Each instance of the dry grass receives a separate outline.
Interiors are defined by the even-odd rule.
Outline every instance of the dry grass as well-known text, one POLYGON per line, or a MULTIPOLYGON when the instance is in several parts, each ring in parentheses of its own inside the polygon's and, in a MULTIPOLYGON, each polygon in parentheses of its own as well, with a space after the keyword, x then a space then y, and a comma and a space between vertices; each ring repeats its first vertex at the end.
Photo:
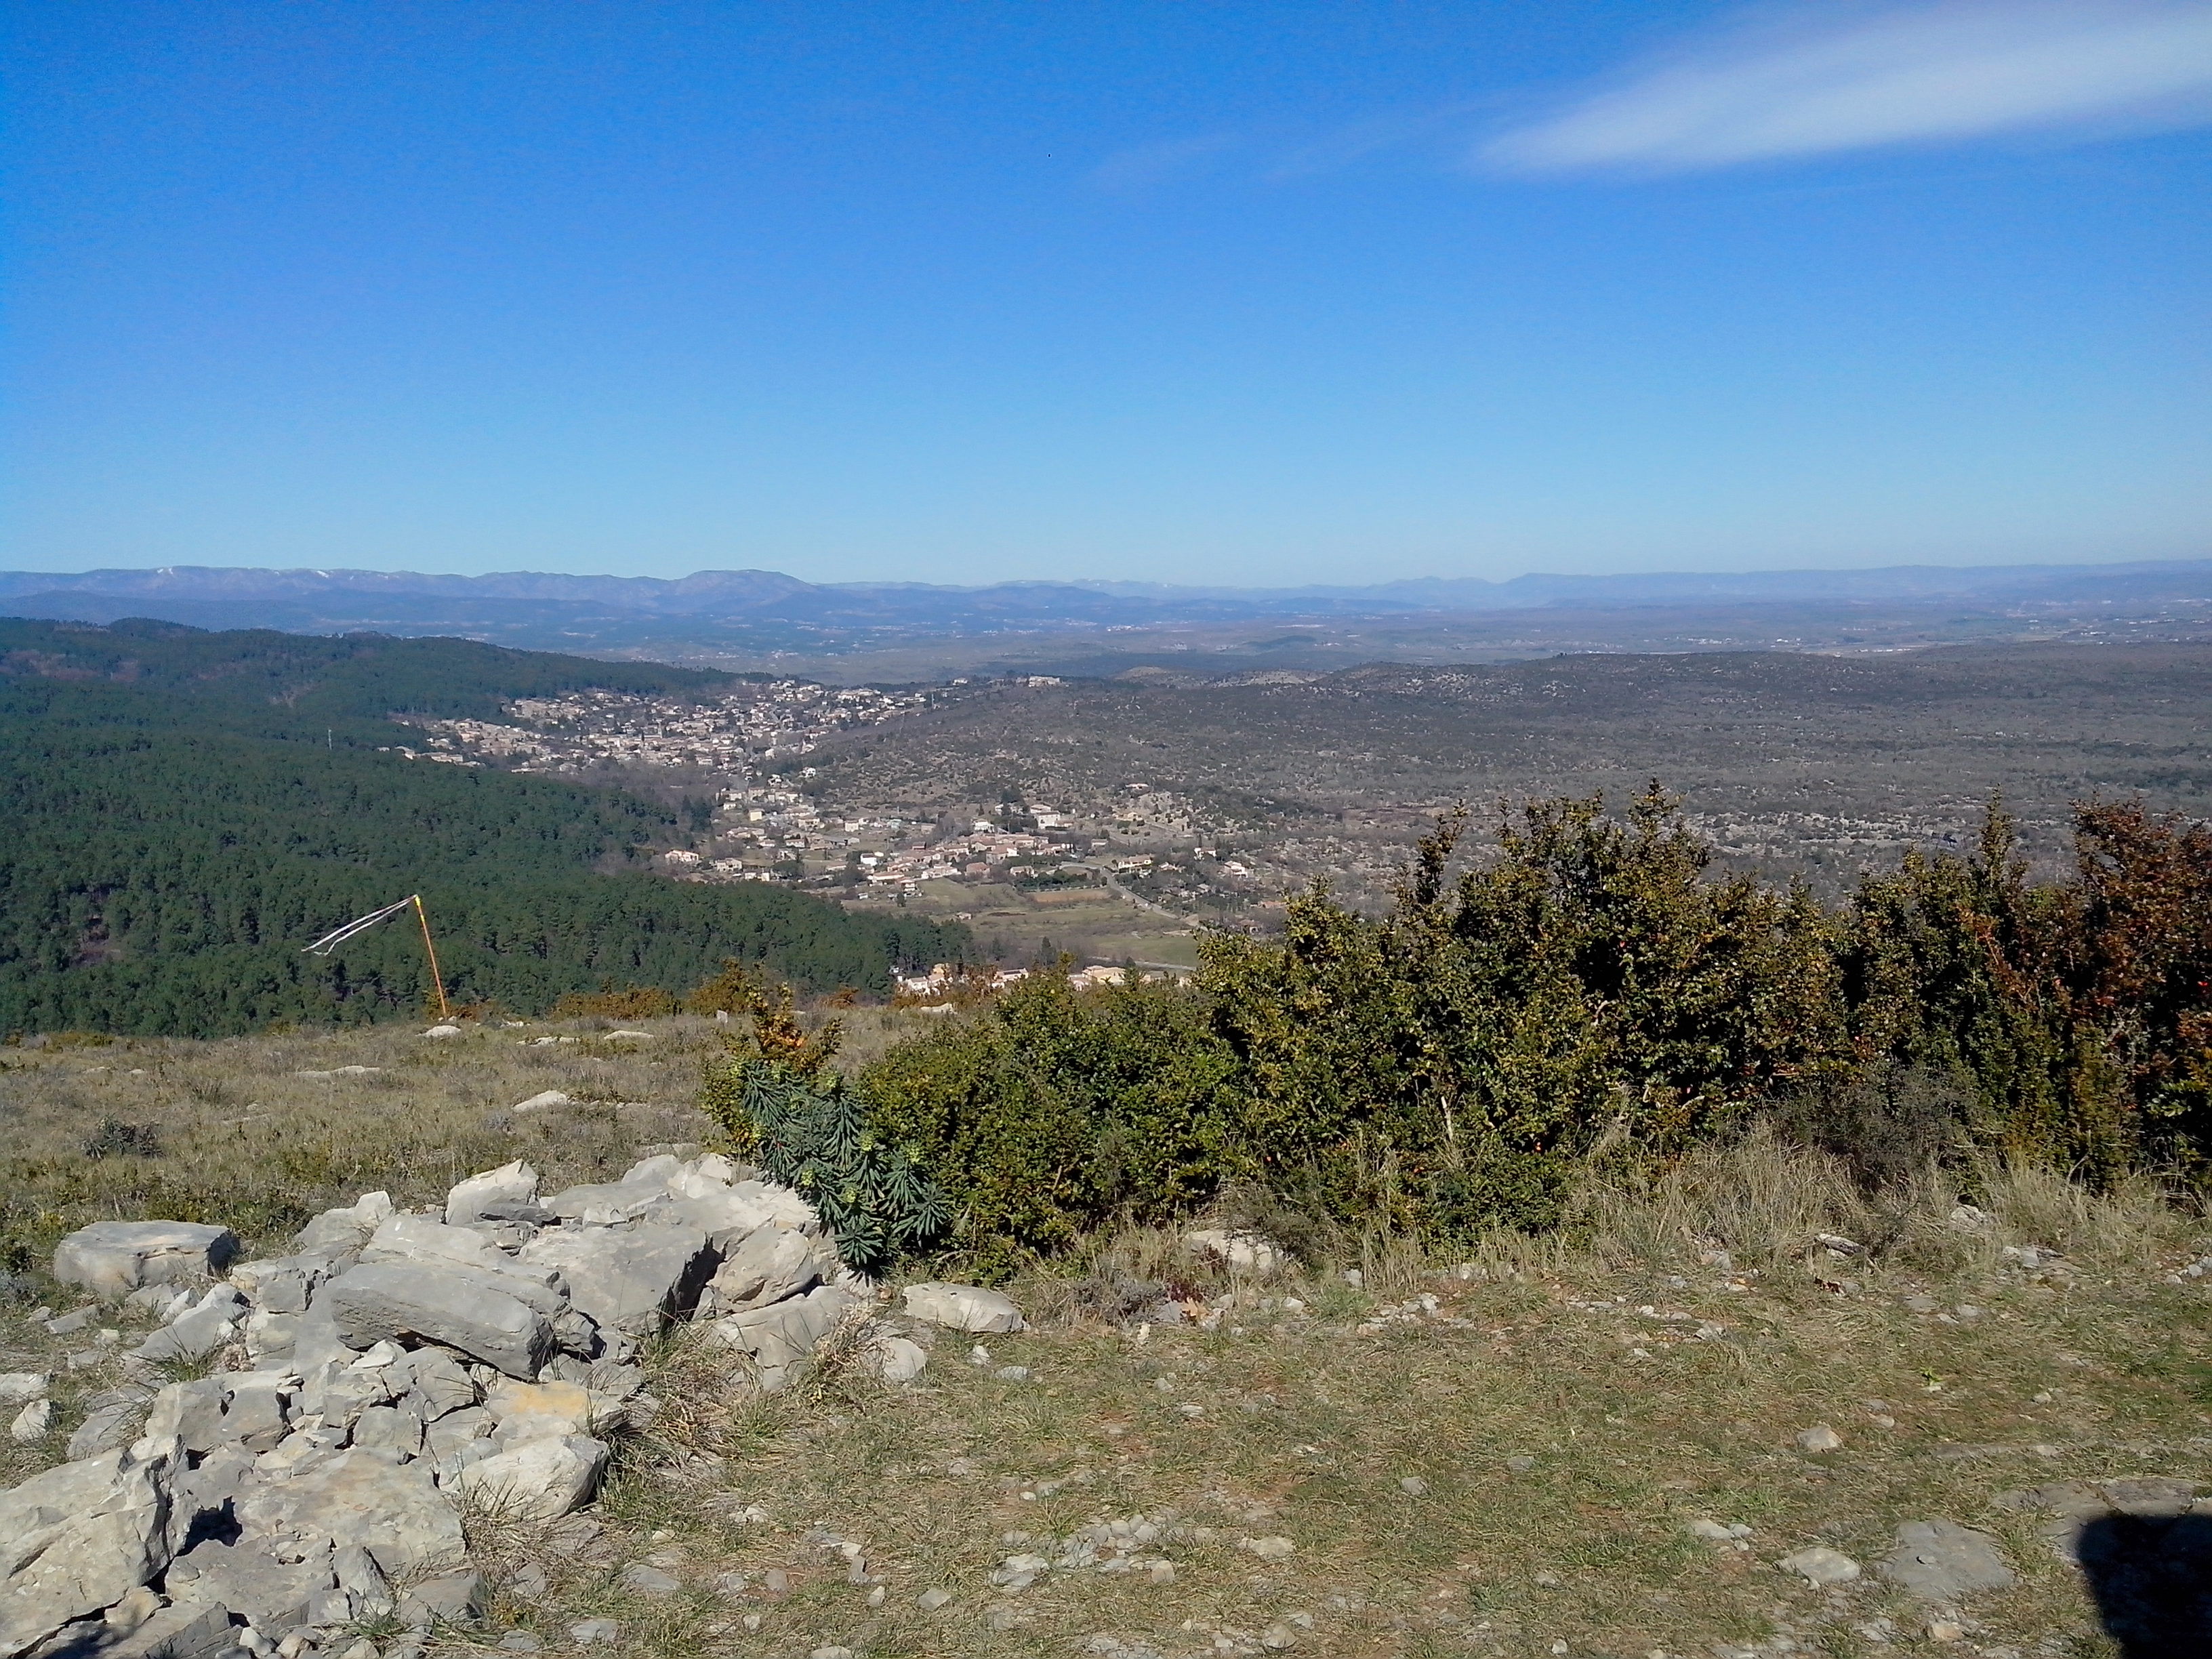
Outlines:
MULTIPOLYGON (((2200 1281, 2167 1282, 2172 1268, 2206 1249, 2201 1218, 2146 1185, 2098 1197, 2041 1171, 1995 1169, 1872 1203, 1823 1161, 1756 1138, 1656 1170, 1609 1165, 1577 1195, 1571 1227, 1545 1240, 1500 1235, 1442 1262, 1389 1238, 1353 1239, 1281 1283, 1242 1282, 1186 1257, 1173 1236, 1133 1229, 1013 1287, 1039 1328, 982 1341, 942 1333, 916 1385, 887 1389, 843 1351, 787 1394, 762 1398, 710 1343, 680 1333, 653 1358, 659 1417, 625 1439, 595 1544, 476 1521, 497 1590, 490 1629, 441 1638, 457 1648, 525 1628, 560 1650, 580 1618, 617 1620, 622 1654, 805 1656, 826 1644, 880 1656, 1260 1652, 1266 1639, 1330 1656, 1710 1654, 1727 1645, 1826 1654, 2107 1655, 2078 1575, 1998 1493, 2065 1479, 2157 1474, 2212 1482, 2212 1309, 2200 1281), (1934 1644, 1928 1612, 1875 1577, 1819 1592, 1771 1564, 1816 1541, 1873 1565, 1900 1522, 1939 1516, 1995 1533, 2021 1575, 2017 1588, 1961 1607, 1962 1641, 1934 1644), (1018 1593, 992 1580, 1008 1556, 1063 1556, 1067 1537, 1095 1522, 1142 1516, 1166 1530, 1144 1553, 1172 1562, 1174 1577, 1056 1567, 1018 1593), (1117 1285, 1226 1304, 1212 1329, 1120 1323, 1117 1285), (1698 1518, 1749 1526, 1748 1550, 1707 1542, 1686 1530, 1698 1518), (1840 1451, 1803 1455, 1795 1436, 1815 1422, 1840 1431, 1840 1451), (681 1581, 657 1595, 623 1577, 636 1562, 681 1581), (1293 1553, 1272 1560, 1243 1546, 1278 1536, 1293 1553), (1873 1248, 1832 1251, 1818 1233, 1873 1248)), ((556 1182, 599 1177, 651 1144, 698 1138, 687 1103, 712 1030, 678 1019, 634 1053, 596 1037, 553 1051, 515 1046, 544 1030, 475 1033, 441 1047, 403 1032, 11 1054, 1 1085, 12 1222, 31 1244, 98 1213, 194 1212, 240 1219, 271 1249, 297 1215, 374 1186, 426 1203, 467 1170, 527 1153, 556 1182), (76 1148, 106 1116, 157 1127, 161 1157, 85 1158, 76 1148), (513 1118, 514 1102, 553 1086, 599 1103, 513 1118), (295 1073, 353 1062, 384 1071, 321 1083, 295 1073)), ((15 1314, 0 1317, 0 1370, 47 1365, 88 1338, 50 1339, 15 1314)), ((59 1433, 9 1456, 9 1480, 59 1455, 59 1433)))

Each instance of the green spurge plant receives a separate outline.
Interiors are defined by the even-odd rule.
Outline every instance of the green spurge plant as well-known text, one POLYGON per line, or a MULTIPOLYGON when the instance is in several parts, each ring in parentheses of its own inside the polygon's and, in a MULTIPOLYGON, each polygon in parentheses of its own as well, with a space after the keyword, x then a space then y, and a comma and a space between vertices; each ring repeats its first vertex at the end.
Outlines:
POLYGON ((949 1231, 955 1216, 948 1196, 902 1150, 871 1127, 866 1103, 828 1065, 839 1036, 835 1022, 811 1040, 798 1027, 788 987, 775 997, 751 994, 755 1031, 748 1046, 708 1079, 699 1104, 725 1131, 734 1148, 751 1158, 769 1178, 793 1188, 814 1205, 843 1262, 861 1272, 877 1272, 900 1256, 919 1251, 949 1231))
POLYGON ((877 1271, 897 1257, 920 1250, 950 1229, 954 1213, 945 1192, 915 1164, 904 1150, 883 1141, 869 1127, 866 1105, 841 1078, 805 1077, 774 1061, 757 1060, 742 1063, 741 1104, 755 1133, 754 1155, 767 1177, 788 1185, 816 1206, 842 1261, 860 1271, 877 1271))

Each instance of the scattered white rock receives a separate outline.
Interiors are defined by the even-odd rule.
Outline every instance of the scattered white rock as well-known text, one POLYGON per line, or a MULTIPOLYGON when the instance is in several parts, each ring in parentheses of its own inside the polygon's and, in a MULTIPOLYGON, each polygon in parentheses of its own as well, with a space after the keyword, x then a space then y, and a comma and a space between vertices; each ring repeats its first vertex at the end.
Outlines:
POLYGON ((1826 1546, 1814 1546, 1782 1559, 1777 1564, 1782 1570, 1802 1576, 1812 1585, 1821 1586, 1850 1582, 1860 1577, 1862 1569, 1856 1561, 1826 1546))
POLYGON ((975 1334, 1007 1334, 1026 1329, 1026 1322, 1016 1304, 1001 1293, 981 1287, 941 1282, 930 1282, 906 1287, 903 1293, 905 1310, 909 1316, 945 1328, 975 1334))
POLYGON ((1194 1254, 1215 1261, 1234 1271, 1262 1278, 1274 1276, 1287 1264, 1287 1255, 1281 1247, 1259 1235, 1222 1229, 1197 1229, 1183 1234, 1183 1244, 1194 1254))
POLYGON ((457 1024, 439 1024, 426 1029, 421 1035, 426 1038, 444 1039, 459 1036, 462 1033, 462 1028, 457 1024))
POLYGON ((1707 1517, 1697 1517, 1686 1522, 1686 1529, 1693 1535, 1716 1543, 1729 1545, 1740 1551, 1748 1550, 1752 1528, 1741 1523, 1723 1523, 1707 1517))
POLYGON ((517 1103, 510 1109, 515 1112, 527 1112, 574 1104, 571 1097, 561 1091, 549 1089, 517 1103))
POLYGON ((1247 1537, 1239 1540, 1238 1547, 1263 1560, 1276 1561, 1285 1559, 1295 1553, 1295 1544, 1288 1538, 1279 1534, 1256 1538, 1247 1537))
POLYGON ((909 1338, 892 1335, 884 1337, 866 1349, 869 1366, 882 1381, 895 1385, 911 1382, 926 1370, 928 1352, 909 1338))
POLYGON ((0 1373, 0 1402, 34 1400, 46 1396, 52 1380, 47 1374, 34 1372, 0 1373))

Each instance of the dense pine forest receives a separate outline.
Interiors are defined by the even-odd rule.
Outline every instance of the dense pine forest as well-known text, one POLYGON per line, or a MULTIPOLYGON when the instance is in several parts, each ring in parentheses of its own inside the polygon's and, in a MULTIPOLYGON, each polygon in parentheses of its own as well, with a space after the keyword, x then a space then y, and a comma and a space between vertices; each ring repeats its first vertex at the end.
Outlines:
POLYGON ((727 959, 760 966, 809 990, 886 989, 891 967, 962 953, 958 928, 847 915, 833 903, 765 887, 713 888, 669 882, 639 869, 640 850, 673 833, 669 812, 631 796, 478 769, 412 763, 379 748, 395 741, 389 714, 488 714, 505 698, 597 686, 634 691, 692 690, 717 677, 653 665, 611 665, 450 641, 207 633, 163 623, 71 624, 0 620, 0 1032, 85 1028, 132 1034, 231 1035, 282 1020, 352 1022, 420 1012, 431 987, 418 939, 394 927, 362 936, 328 959, 301 954, 301 945, 346 919, 419 890, 437 924, 447 995, 526 1012, 608 983, 684 989, 712 976, 727 959))

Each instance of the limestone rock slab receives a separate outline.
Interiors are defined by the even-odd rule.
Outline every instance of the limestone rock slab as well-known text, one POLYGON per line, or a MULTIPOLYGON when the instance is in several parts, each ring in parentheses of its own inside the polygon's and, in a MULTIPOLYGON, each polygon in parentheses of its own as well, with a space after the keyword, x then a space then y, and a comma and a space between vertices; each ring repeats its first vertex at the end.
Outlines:
POLYGON ((221 1273, 239 1251, 239 1239, 228 1228, 179 1221, 100 1221, 66 1236, 57 1247, 53 1262, 53 1276, 62 1283, 78 1285, 105 1300, 114 1300, 148 1284, 199 1281, 221 1273))
POLYGON ((717 1259, 703 1230, 693 1225, 661 1224, 656 1220, 626 1230, 586 1228, 544 1233, 524 1247, 519 1257, 525 1264, 556 1270, 567 1286, 572 1304, 590 1316, 603 1329, 614 1329, 636 1338, 653 1334, 695 1305, 717 1259))
POLYGON ((465 1228, 495 1212, 488 1206, 535 1204, 539 1181, 537 1171, 528 1163, 518 1158, 495 1170, 477 1173, 452 1187, 447 1195, 443 1218, 448 1226, 465 1228))
POLYGON ((1026 1329, 1026 1322, 1015 1303, 1003 1294, 982 1287, 942 1282, 929 1282, 906 1287, 904 1293, 905 1311, 911 1316, 939 1326, 975 1334, 1006 1334, 1026 1329))
POLYGON ((361 1265, 331 1282, 325 1291, 340 1340, 357 1348, 386 1338, 408 1342, 427 1341, 455 1349, 514 1376, 530 1379, 556 1351, 556 1342, 549 1316, 491 1280, 492 1275, 471 1273, 456 1268, 384 1261, 361 1265))
POLYGON ((152 1439, 50 1470, 0 1495, 0 1655, 13 1656, 74 1620, 114 1605, 131 1590, 146 1583, 168 1564, 167 1527, 173 1482, 182 1455, 175 1442, 152 1439))
POLYGON ((548 1520, 567 1514, 590 1498, 606 1465, 610 1449, 602 1442, 586 1436, 534 1437, 467 1465, 449 1479, 451 1487, 501 1514, 548 1520))
POLYGON ((245 1539, 283 1537, 329 1540, 336 1547, 366 1547, 387 1577, 395 1581, 459 1564, 465 1557, 460 1517, 451 1502, 438 1490, 427 1462, 396 1463, 368 1449, 351 1449, 285 1480, 256 1483, 234 1504, 245 1539))
POLYGON ((1882 1578, 1925 1599, 1946 1605, 1967 1594, 2009 1588, 2017 1579, 1992 1536, 1948 1520, 1941 1518, 1903 1523, 1897 1529, 1898 1548, 1875 1568, 1882 1578))

